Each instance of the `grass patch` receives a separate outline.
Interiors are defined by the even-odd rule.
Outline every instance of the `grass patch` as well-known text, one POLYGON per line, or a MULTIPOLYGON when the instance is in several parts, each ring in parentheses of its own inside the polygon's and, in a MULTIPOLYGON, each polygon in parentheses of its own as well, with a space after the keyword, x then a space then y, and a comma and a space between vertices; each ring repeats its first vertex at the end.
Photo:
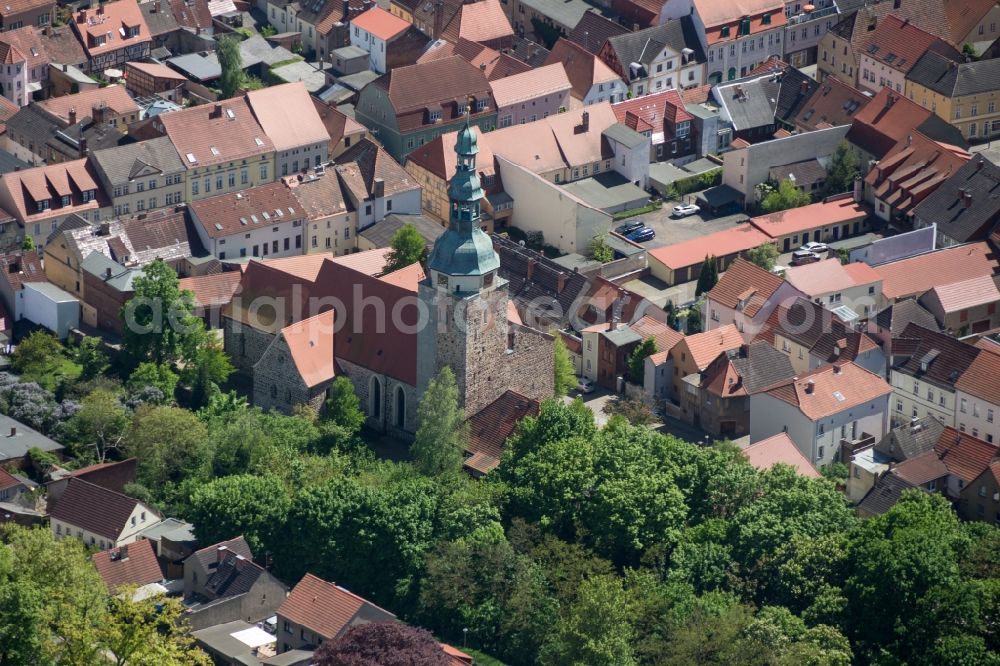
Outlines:
POLYGON ((477 666, 506 666, 504 663, 497 659, 477 650, 470 648, 459 648, 464 652, 475 658, 474 661, 477 666))
POLYGON ((270 66, 270 70, 274 70, 287 65, 296 63, 304 60, 303 56, 294 56, 294 57, 279 61, 270 66))
POLYGON ((662 206, 662 200, 657 200, 643 207, 625 210, 613 214, 613 220, 618 221, 659 210, 662 206))

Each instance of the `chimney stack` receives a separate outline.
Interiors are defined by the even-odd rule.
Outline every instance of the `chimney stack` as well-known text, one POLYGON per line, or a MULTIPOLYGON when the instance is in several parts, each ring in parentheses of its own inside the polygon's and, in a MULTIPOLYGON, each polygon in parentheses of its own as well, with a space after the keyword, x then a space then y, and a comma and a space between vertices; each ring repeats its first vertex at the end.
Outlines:
POLYGON ((112 269, 108 266, 105 270, 105 279, 111 279, 112 275, 112 269))
POLYGON ((217 101, 214 105, 213 110, 210 115, 210 118, 221 118, 222 114, 222 104, 217 101))
POLYGON ((981 170, 984 165, 985 161, 985 159, 981 156, 976 160, 975 165, 975 170, 977 171, 981 170))
POLYGON ((971 192, 968 188, 962 189, 964 208, 970 208, 972 204, 972 200, 973 198, 971 192))
POLYGON ((223 545, 217 548, 217 562, 221 562, 226 556, 229 552, 228 547, 223 545))
POLYGON ((71 107, 68 112, 68 122, 70 126, 75 125, 77 121, 77 113, 75 107, 71 107))
POLYGON ((809 84, 807 80, 803 80, 800 84, 800 95, 806 95, 808 92, 809 84))
POLYGON ((377 199, 384 198, 385 194, 385 184, 383 178, 375 178, 373 182, 373 196, 377 199))
POLYGON ((107 119, 107 106, 102 102, 92 106, 91 118, 95 125, 101 125, 105 123, 107 119))
POLYGON ((583 131, 585 132, 589 131, 589 111, 584 111, 581 115, 581 126, 583 131))
POLYGON ((537 261, 533 258, 529 258, 527 264, 526 281, 530 282, 532 279, 534 271, 537 261))
POLYGON ((815 383, 813 379, 809 379, 805 386, 805 392, 810 395, 814 393, 815 389, 815 383))
POLYGON ((561 272, 558 274, 557 285, 557 294, 561 294, 565 288, 566 282, 566 276, 565 272, 561 272))
POLYGON ((160 0, 155 0, 153 6, 153 13, 159 13, 161 10, 161 4, 160 0))
MULTIPOLYGON (((833 371, 835 375, 840 375, 842 371, 842 366, 838 365, 834 365, 833 367, 833 371)), ((839 349, 837 349, 838 354, 839 356, 839 349)))
POLYGON ((863 198, 863 181, 860 175, 856 175, 854 179, 853 184, 853 199, 855 203, 860 203, 863 198))
POLYGON ((13 437, 17 436, 17 429, 14 425, 10 428, 10 432, 9 437, 13 437))

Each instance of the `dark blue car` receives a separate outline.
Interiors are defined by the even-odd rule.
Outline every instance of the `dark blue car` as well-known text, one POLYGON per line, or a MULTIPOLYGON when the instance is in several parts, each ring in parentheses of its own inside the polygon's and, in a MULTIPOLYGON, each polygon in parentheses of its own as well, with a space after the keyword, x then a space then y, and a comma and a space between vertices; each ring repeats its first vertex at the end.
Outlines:
POLYGON ((652 240, 655 236, 655 230, 644 226, 626 235, 626 238, 633 242, 640 243, 652 240))

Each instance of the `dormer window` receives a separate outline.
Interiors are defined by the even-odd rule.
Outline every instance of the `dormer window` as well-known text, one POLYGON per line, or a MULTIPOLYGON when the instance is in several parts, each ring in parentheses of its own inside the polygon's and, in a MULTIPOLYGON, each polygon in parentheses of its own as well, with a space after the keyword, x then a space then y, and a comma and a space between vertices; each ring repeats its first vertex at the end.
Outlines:
POLYGON ((82 193, 82 201, 86 203, 92 201, 96 199, 96 190, 84 190, 82 193))
POLYGON ((771 14, 764 14, 762 18, 762 24, 766 25, 770 25, 771 23, 771 14))
POLYGON ((68 195, 63 195, 61 198, 61 205, 62 207, 66 207, 71 205, 71 197, 68 195))
POLYGON ((488 99, 481 99, 476 101, 476 109, 480 112, 486 110, 488 106, 488 99))
POLYGON ((728 26, 722 26, 721 30, 720 31, 720 36, 724 38, 728 38, 730 35, 730 27, 728 26))
POLYGON ((435 122, 441 120, 442 114, 440 110, 430 110, 429 113, 429 118, 430 122, 435 122))
POLYGON ((739 33, 741 36, 750 34, 750 27, 751 23, 749 18, 745 18, 741 20, 739 33))
POLYGON ((36 202, 37 211, 42 212, 40 211, 45 211, 50 209, 50 199, 44 199, 36 202))
POLYGON ((465 104, 459 103, 455 106, 457 106, 457 115, 461 116, 465 114, 467 110, 467 106, 465 104))

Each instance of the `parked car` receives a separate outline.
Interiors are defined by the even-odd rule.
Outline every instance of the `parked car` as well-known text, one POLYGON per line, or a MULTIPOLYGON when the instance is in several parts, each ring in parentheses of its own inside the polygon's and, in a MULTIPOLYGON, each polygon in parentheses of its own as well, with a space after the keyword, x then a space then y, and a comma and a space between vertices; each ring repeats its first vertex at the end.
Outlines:
POLYGON ((801 246, 800 250, 808 251, 819 254, 823 253, 827 253, 829 251, 829 247, 824 243, 812 241, 806 243, 801 246))
POLYGON ((700 207, 694 204, 681 204, 674 207, 672 211, 671 216, 676 218, 680 218, 696 214, 700 211, 700 207))
POLYGON ((641 219, 633 219, 618 226, 615 230, 618 234, 625 236, 645 226, 641 219))
POLYGON ((626 235, 627 239, 633 242, 640 243, 652 240, 655 236, 655 230, 644 226, 626 235))
POLYGON ((579 393, 584 394, 589 394, 594 392, 595 388, 594 384, 588 379, 582 376, 578 376, 578 382, 577 389, 579 393))
POLYGON ((820 261, 821 259, 820 255, 808 250, 804 250, 800 249, 795 251, 792 256, 791 264, 794 266, 799 266, 814 263, 820 261))

